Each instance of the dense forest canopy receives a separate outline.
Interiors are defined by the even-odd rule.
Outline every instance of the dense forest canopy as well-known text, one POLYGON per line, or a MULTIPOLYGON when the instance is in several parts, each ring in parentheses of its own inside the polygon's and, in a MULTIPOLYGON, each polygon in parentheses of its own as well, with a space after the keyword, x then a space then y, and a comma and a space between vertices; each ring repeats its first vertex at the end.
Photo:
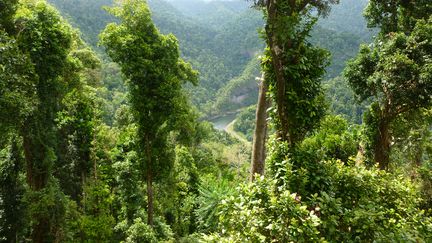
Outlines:
POLYGON ((0 0, 0 242, 432 242, 432 3, 428 0, 411 1, 399 0, 207 0, 0 0))

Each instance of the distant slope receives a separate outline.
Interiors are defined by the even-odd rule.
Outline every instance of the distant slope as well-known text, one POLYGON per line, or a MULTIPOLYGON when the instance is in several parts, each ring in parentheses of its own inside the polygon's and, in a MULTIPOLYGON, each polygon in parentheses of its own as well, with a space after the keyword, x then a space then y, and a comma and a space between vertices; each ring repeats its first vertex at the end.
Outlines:
MULTIPOLYGON (((225 2, 215 2, 205 3, 200 1, 188 0, 189 5, 184 1, 175 2, 177 7, 182 6, 184 10, 194 5, 196 9, 189 14, 162 0, 148 0, 154 21, 163 33, 173 33, 179 39, 180 47, 183 57, 193 65, 200 73, 200 87, 190 87, 193 103, 203 111, 210 108, 216 97, 217 92, 230 80, 241 74, 247 64, 257 52, 263 48, 263 43, 259 40, 256 25, 262 26, 262 20, 259 13, 248 8, 247 4, 243 1, 225 2)), ((112 4, 113 0, 49 0, 78 28, 82 30, 85 40, 90 43, 93 47, 97 48, 98 34, 104 28, 106 24, 115 20, 101 8, 112 4)))
POLYGON ((112 4, 112 0, 48 0, 48 2, 54 5, 62 14, 74 27, 79 28, 83 35, 84 40, 95 48, 97 47, 98 35, 102 29, 104 29, 107 23, 115 21, 115 19, 104 10, 102 6, 109 6, 112 4))
POLYGON ((255 58, 250 61, 241 75, 231 80, 222 88, 218 92, 216 101, 214 107, 213 112, 219 113, 223 113, 229 111, 235 110, 249 106, 256 103, 258 96, 258 81, 255 79, 260 76, 260 67, 258 58, 255 58))
MULTIPOLYGON (((259 66, 258 61, 252 61, 256 54, 263 50, 264 42, 258 36, 257 30, 263 27, 264 23, 261 12, 250 8, 250 2, 242 0, 205 2, 201 0, 148 0, 155 23, 163 33, 173 33, 179 40, 182 56, 194 66, 200 73, 200 87, 188 87, 193 103, 203 112, 209 114, 216 111, 220 112, 249 105, 255 101, 257 94, 255 77, 259 75, 259 66)), ((366 24, 362 16, 363 9, 368 0, 343 0, 340 5, 334 6, 328 18, 319 20, 318 24, 312 33, 311 42, 329 50, 332 54, 332 63, 327 69, 326 79, 336 78, 345 66, 345 62, 356 54, 360 43, 369 41, 374 33, 366 28, 366 24)), ((77 27, 82 31, 85 40, 97 49, 98 34, 108 23, 116 20, 101 8, 110 5, 114 0, 47 0, 52 3, 77 27)))
POLYGON ((366 27, 366 21, 363 16, 363 12, 369 0, 342 0, 339 4, 332 7, 331 14, 326 18, 319 21, 318 25, 323 28, 331 30, 336 32, 340 32, 353 34, 358 37, 363 41, 370 41, 372 36, 375 32, 367 28, 366 27))
POLYGON ((180 11, 186 16, 190 17, 201 24, 209 26, 213 28, 218 29, 229 21, 234 18, 238 15, 250 8, 251 2, 247 2, 246 0, 236 1, 213 1, 207 2, 200 0, 167 0, 170 4, 180 11))
POLYGON ((264 49, 264 41, 258 37, 258 29, 263 28, 264 24, 261 13, 253 9, 246 9, 231 20, 222 25, 219 34, 214 39, 212 43, 212 49, 216 52, 221 53, 226 65, 232 68, 233 73, 237 74, 241 74, 248 63, 253 58, 264 49))
POLYGON ((364 42, 360 37, 355 34, 346 32, 339 32, 321 27, 323 25, 318 25, 312 30, 310 41, 314 44, 330 51, 331 55, 331 62, 327 70, 326 79, 330 79, 340 75, 343 70, 345 66, 346 61, 355 56, 361 43, 364 42))

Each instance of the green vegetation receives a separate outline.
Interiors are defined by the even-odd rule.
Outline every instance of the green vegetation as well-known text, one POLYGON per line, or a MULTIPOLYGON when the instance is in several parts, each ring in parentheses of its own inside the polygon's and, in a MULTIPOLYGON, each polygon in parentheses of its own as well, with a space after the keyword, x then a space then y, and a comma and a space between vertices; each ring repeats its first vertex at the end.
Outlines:
POLYGON ((329 109, 333 114, 342 115, 346 119, 353 123, 358 124, 362 123, 363 114, 366 109, 369 100, 364 101, 360 103, 356 102, 355 95, 349 86, 346 80, 342 77, 339 76, 324 82, 323 85, 326 91, 326 97, 330 105, 329 109))
POLYGON ((236 122, 234 124, 234 130, 243 134, 247 139, 247 140, 252 141, 253 138, 252 135, 255 128, 255 116, 256 106, 250 106, 242 111, 236 118, 236 122))
POLYGON ((106 47, 108 55, 119 64, 128 81, 128 87, 133 117, 137 127, 137 157, 142 158, 138 162, 143 171, 141 177, 146 177, 147 187, 148 208, 147 223, 153 227, 153 181, 159 178, 164 173, 169 173, 171 161, 167 158, 171 152, 166 141, 169 134, 174 131, 180 131, 188 128, 187 120, 189 116, 193 118, 184 95, 181 91, 181 85, 188 81, 196 85, 197 73, 193 71, 189 64, 180 59, 177 41, 173 35, 160 35, 152 22, 148 6, 140 1, 131 0, 123 2, 121 6, 109 9, 111 13, 120 19, 120 24, 109 24, 101 35, 101 43, 106 47), (132 58, 129 53, 134 53, 132 58), (147 70, 143 73, 142 69, 147 70))
POLYGON ((379 162, 381 168, 386 169, 389 165, 391 137, 392 136, 390 128, 392 122, 405 113, 430 106, 432 100, 429 94, 432 90, 432 80, 431 71, 432 64, 431 57, 432 19, 429 14, 432 7, 427 2, 422 2, 415 5, 405 4, 386 3, 371 1, 368 6, 366 13, 370 25, 381 27, 381 31, 373 46, 362 46, 357 57, 349 62, 345 74, 351 86, 358 97, 362 101, 373 96, 373 102, 366 119, 370 138, 368 146, 373 153, 373 162, 379 162))
POLYGON ((249 105, 255 104, 258 97, 257 88, 257 82, 256 80, 259 75, 259 59, 252 59, 250 63, 246 67, 246 68, 240 76, 235 78, 231 80, 222 88, 218 91, 217 98, 213 112, 219 113, 223 113, 229 111, 237 110, 246 106, 249 105))
POLYGON ((379 0, 256 1, 148 0, 48 0, 0 0, 0 242, 385 242, 432 242, 432 105, 430 96, 432 84, 432 8, 428 1, 379 0), (223 120, 227 126, 215 126, 206 120, 223 120))
MULTIPOLYGON (((258 96, 258 89, 256 85, 255 77, 259 76, 259 64, 255 57, 263 50, 264 43, 258 36, 257 30, 264 28, 261 12, 250 8, 250 3, 242 0, 232 1, 216 1, 204 2, 200 0, 169 1, 157 0, 150 0, 149 4, 153 14, 152 18, 162 33, 172 33, 178 38, 182 57, 192 64, 193 68, 199 72, 200 85, 196 87, 188 87, 192 102, 199 110, 209 116, 232 109, 243 108, 255 103, 258 96), (242 96, 241 102, 233 97, 242 96)), ((338 76, 342 71, 348 59, 354 57, 360 43, 370 41, 373 32, 367 30, 361 13, 368 1, 346 0, 332 12, 328 18, 319 20, 316 28, 311 31, 311 42, 329 50, 332 54, 331 63, 327 70, 327 77, 332 78, 338 76)), ((97 34, 102 31, 105 25, 115 19, 101 8, 112 4, 113 0, 94 0, 90 1, 76 0, 63 1, 57 0, 49 0, 70 20, 73 25, 80 29, 85 40, 104 55, 102 50, 97 45, 97 34)))

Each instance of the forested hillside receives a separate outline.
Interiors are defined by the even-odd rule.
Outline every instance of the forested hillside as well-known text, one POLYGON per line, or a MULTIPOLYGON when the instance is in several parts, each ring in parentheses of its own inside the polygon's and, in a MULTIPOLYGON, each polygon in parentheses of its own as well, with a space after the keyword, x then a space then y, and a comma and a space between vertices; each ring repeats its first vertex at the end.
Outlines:
MULTIPOLYGON (((258 70, 258 64, 257 59, 263 48, 263 42, 259 37, 258 30, 263 28, 264 24, 261 12, 251 8, 251 2, 239 0, 233 1, 214 1, 206 2, 199 0, 165 1, 154 1, 150 0, 149 4, 153 14, 152 18, 163 33, 174 33, 179 40, 182 56, 194 66, 200 73, 200 86, 191 88, 193 103, 202 112, 209 116, 219 115, 229 111, 251 105, 256 101, 258 94, 255 77, 260 75, 246 70, 253 62, 258 70), (247 79, 246 86, 255 88, 242 88, 235 84, 240 79, 247 79), (251 77, 244 77, 248 72, 251 77)), ((373 31, 367 29, 362 13, 367 1, 346 0, 334 9, 327 18, 320 19, 318 25, 311 33, 311 41, 331 51, 332 55, 331 65, 327 69, 326 78, 333 78, 339 76, 349 58, 353 57, 360 43, 370 42, 373 31)), ((48 0, 54 4, 83 32, 84 37, 92 46, 97 46, 97 36, 104 26, 113 19, 101 8, 112 4, 112 0, 85 1, 75 0, 70 1, 56 0, 48 0)), ((348 100, 354 105, 354 99, 348 100)))
POLYGON ((432 4, 427 0, 414 1, 394 0, 301 0, 291 1, 231 0, 0 0, 0 242, 356 242, 432 242, 432 4))
MULTIPOLYGON (((258 37, 257 28, 262 27, 262 18, 258 11, 250 9, 248 3, 239 0, 234 6, 231 2, 215 3, 217 11, 214 11, 213 3, 190 4, 197 7, 190 10, 190 12, 185 12, 164 1, 149 1, 155 23, 163 33, 174 33, 179 40, 182 54, 200 73, 200 87, 190 88, 194 98, 193 103, 204 112, 209 112, 216 97, 216 93, 230 80, 241 73, 249 61, 257 55, 263 47, 263 43, 258 37), (204 14, 199 17, 200 11, 212 12, 211 15, 204 14), (217 17, 224 20, 216 23, 213 19, 217 17)), ((84 39, 88 39, 92 45, 97 46, 97 36, 102 29, 112 18, 101 7, 111 5, 113 1, 82 1, 85 4, 80 4, 81 1, 62 1, 53 0, 52 2, 79 28, 93 22, 92 27, 83 27, 84 39), (92 13, 95 8, 100 15, 96 20, 92 13), (87 4, 93 4, 89 8, 87 4)))

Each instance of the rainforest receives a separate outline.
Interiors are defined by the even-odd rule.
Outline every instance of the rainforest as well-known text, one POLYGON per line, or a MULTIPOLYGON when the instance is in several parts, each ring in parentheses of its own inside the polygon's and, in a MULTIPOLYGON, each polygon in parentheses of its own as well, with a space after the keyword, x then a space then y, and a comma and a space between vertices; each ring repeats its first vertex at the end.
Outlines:
POLYGON ((181 242, 432 242, 432 2, 427 0, 19 0, 0 0, 0 242, 181 242))

